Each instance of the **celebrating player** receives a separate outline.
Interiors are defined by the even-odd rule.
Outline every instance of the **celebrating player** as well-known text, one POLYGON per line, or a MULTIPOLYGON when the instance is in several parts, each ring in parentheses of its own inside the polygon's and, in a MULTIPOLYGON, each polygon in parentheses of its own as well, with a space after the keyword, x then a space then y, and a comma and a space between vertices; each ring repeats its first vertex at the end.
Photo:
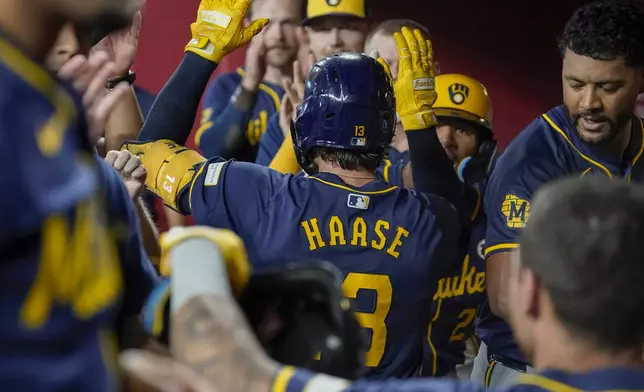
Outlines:
MULTIPOLYGON (((62 26, 68 22, 89 24, 107 19, 116 26, 126 23, 139 5, 127 0, 65 1, 60 0, 36 1, 11 0, 0 3, 0 75, 3 87, 0 93, 0 131, 2 135, 3 185, 7 190, 2 197, 3 213, 0 238, 2 250, 2 284, 0 290, 0 312, 3 320, 0 329, 0 382, 3 390, 24 391, 69 390, 107 391, 115 389, 116 383, 109 371, 113 316, 119 304, 122 288, 119 252, 127 245, 117 230, 128 224, 126 204, 112 205, 108 216, 103 174, 91 155, 93 150, 87 141, 91 133, 101 133, 105 119, 116 102, 126 92, 127 86, 118 86, 109 95, 104 93, 104 84, 98 82, 111 66, 105 57, 83 62, 73 86, 90 90, 85 103, 96 111, 94 121, 86 122, 83 107, 72 91, 55 80, 42 65, 62 26)), ((118 201, 128 200, 126 189, 120 184, 118 201)))
POLYGON ((369 12, 367 0, 341 0, 337 1, 315 0, 307 0, 307 17, 303 20, 304 29, 300 31, 300 38, 301 52, 308 53, 307 57, 296 61, 293 65, 293 79, 284 81, 285 91, 290 94, 285 95, 279 113, 273 114, 270 118, 265 132, 260 141, 257 154, 256 163, 268 166, 281 146, 285 136, 291 134, 288 124, 293 116, 296 106, 301 103, 306 76, 316 60, 335 53, 346 52, 362 52, 369 26, 368 21, 369 12))
POLYGON ((479 331, 484 343, 478 355, 472 377, 487 386, 503 386, 514 382, 519 374, 530 370, 527 362, 514 343, 512 333, 506 323, 508 296, 504 279, 511 264, 511 254, 518 248, 517 239, 531 212, 531 200, 535 191, 548 182, 569 174, 621 177, 638 182, 644 180, 644 165, 641 159, 644 148, 642 120, 633 115, 638 94, 644 90, 644 11, 640 1, 618 0, 593 2, 578 9, 566 25, 560 44, 563 59, 562 76, 564 103, 542 115, 525 128, 510 145, 499 160, 491 177, 485 197, 485 209, 488 220, 486 239, 487 288, 490 308, 483 309, 479 331))
POLYGON ((205 156, 210 157, 217 156, 245 161, 254 161, 257 151, 257 146, 271 115, 278 112, 283 93, 282 84, 283 78, 292 76, 292 65, 298 50, 296 31, 303 15, 303 5, 301 0, 254 0, 246 18, 268 18, 271 22, 251 43, 247 51, 245 68, 216 77, 206 90, 201 118, 201 124, 195 136, 195 142, 205 156))
MULTIPOLYGON (((644 234, 644 186, 598 177, 561 179, 545 186, 535 195, 533 213, 521 236, 521 251, 512 254, 507 284, 511 301, 509 318, 519 343, 539 373, 524 376, 513 388, 492 390, 521 391, 556 391, 641 390, 644 386, 644 374, 641 358, 644 341, 644 318, 640 315, 644 302, 644 291, 638 288, 644 276, 644 266, 637 257, 644 251, 641 239, 644 234), (625 288, 631 288, 628 302, 620 294, 625 288)), ((222 391, 387 391, 396 392, 463 391, 482 392, 486 389, 479 384, 445 379, 424 379, 351 382, 274 363, 264 354, 249 330, 231 292, 240 289, 239 274, 234 274, 244 264, 230 244, 220 240, 217 244, 225 262, 214 255, 207 267, 195 268, 195 262, 181 265, 184 276, 190 272, 208 280, 207 290, 195 289, 185 277, 174 283, 183 305, 173 310, 173 352, 182 366, 163 359, 135 353, 125 356, 123 363, 137 379, 162 391, 169 385, 188 385, 201 392, 222 391), (229 271, 230 283, 220 275, 225 268, 229 271)), ((172 261, 175 266, 189 260, 176 257, 172 261)))
MULTIPOLYGON (((243 238, 254 267, 259 269, 293 259, 322 258, 333 261, 346 275, 343 286, 348 296, 354 298, 360 323, 371 331, 371 343, 366 362, 371 377, 406 377, 418 374, 433 293, 442 269, 447 267, 456 255, 457 220, 452 208, 440 198, 428 197, 375 180, 375 170, 383 161, 392 137, 396 114, 390 77, 381 61, 356 53, 343 53, 327 57, 316 63, 308 79, 304 102, 293 125, 294 146, 300 163, 312 176, 287 176, 259 165, 213 159, 207 161, 196 153, 164 139, 163 128, 148 128, 152 117, 143 129, 155 142, 127 143, 124 147, 141 157, 150 174, 147 186, 170 206, 185 214, 191 213, 198 224, 232 229, 243 238)), ((425 50, 421 61, 414 62, 409 74, 396 85, 396 90, 407 97, 399 111, 404 125, 413 130, 432 126, 431 104, 433 89, 414 89, 414 78, 431 87, 431 54, 421 32, 406 30, 405 39, 422 42, 425 50)), ((226 28, 210 25, 199 49, 212 48, 212 56, 220 59, 241 41, 257 31, 241 27, 243 1, 233 7, 215 1, 202 3, 200 15, 206 10, 231 15, 232 21, 226 28)), ((195 61, 207 61, 197 53, 195 61)))

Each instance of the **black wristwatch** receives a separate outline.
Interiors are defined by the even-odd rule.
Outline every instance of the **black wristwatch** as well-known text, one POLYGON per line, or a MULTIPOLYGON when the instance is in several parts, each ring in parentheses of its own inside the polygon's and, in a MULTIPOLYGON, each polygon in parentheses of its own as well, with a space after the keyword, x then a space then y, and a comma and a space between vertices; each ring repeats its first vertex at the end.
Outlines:
POLYGON ((127 75, 121 77, 113 78, 108 79, 107 86, 106 86, 108 90, 113 90, 119 83, 124 82, 128 82, 132 86, 136 79, 136 74, 134 71, 130 70, 127 75))

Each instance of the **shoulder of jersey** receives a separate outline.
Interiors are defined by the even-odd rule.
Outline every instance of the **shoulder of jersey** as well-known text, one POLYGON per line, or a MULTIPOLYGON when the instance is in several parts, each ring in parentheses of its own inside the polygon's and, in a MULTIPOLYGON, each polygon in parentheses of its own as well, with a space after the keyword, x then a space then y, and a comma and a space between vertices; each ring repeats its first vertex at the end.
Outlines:
MULTIPOLYGON (((559 136, 556 132, 542 116, 539 116, 530 123, 516 136, 499 157, 495 165, 494 171, 510 171, 523 170, 524 163, 531 165, 539 161, 544 161, 553 162, 557 159, 559 148, 565 140, 559 136)), ((548 112, 550 114, 560 108, 556 108, 548 112)))

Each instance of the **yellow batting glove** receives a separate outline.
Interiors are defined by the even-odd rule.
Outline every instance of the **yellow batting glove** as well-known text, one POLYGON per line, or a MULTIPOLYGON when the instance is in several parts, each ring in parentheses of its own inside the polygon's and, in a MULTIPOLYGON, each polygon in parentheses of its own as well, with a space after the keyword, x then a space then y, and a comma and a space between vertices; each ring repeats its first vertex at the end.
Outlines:
POLYGON ((175 228, 161 235, 160 242, 162 254, 160 268, 161 274, 168 277, 171 273, 171 267, 169 257, 170 250, 178 244, 188 239, 195 238, 203 238, 213 243, 219 250, 225 263, 229 281, 234 294, 238 296, 242 293, 249 281, 251 272, 251 268, 244 245, 240 237, 231 231, 202 226, 193 226, 189 227, 175 228))
MULTIPOLYGON (((394 83, 394 90, 396 101, 396 108, 405 131, 410 131, 428 128, 437 124, 436 116, 432 108, 437 96, 435 89, 433 51, 431 42, 423 36, 422 32, 417 29, 412 32, 408 27, 403 27, 401 32, 395 32, 394 37, 398 49, 399 67, 397 79, 394 83)), ((379 61, 381 64, 385 61, 379 61)))
POLYGON ((124 141, 120 150, 127 150, 140 158, 148 174, 145 185, 147 189, 162 199, 171 208, 178 211, 178 197, 181 190, 192 182, 197 170, 206 159, 196 152, 167 139, 150 142, 124 141))
POLYGON ((269 20, 265 18, 257 19, 244 28, 244 19, 250 4, 251 0, 202 0, 199 7, 196 23, 191 24, 192 39, 185 48, 185 52, 192 52, 213 62, 220 63, 225 56, 240 47, 244 46, 268 24, 269 20))

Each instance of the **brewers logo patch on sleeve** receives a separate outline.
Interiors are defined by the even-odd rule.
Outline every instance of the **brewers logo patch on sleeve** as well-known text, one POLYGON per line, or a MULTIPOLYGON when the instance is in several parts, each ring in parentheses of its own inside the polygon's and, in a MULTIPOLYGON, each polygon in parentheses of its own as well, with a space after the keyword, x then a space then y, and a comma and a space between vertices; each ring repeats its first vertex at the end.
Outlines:
POLYGON ((524 228, 530 213, 530 202, 517 196, 512 194, 507 194, 502 204, 501 209, 506 218, 506 225, 510 228, 524 228))

